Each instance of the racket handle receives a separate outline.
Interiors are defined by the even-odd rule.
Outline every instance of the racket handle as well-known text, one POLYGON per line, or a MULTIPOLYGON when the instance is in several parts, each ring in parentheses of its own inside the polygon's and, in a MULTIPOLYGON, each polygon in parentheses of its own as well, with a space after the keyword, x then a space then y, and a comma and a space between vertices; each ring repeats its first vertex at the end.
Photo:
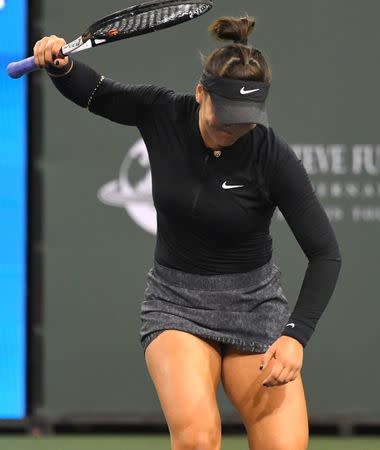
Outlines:
POLYGON ((7 71, 8 75, 12 78, 18 78, 26 74, 39 69, 39 66, 35 64, 33 56, 16 62, 10 63, 7 67, 7 71))

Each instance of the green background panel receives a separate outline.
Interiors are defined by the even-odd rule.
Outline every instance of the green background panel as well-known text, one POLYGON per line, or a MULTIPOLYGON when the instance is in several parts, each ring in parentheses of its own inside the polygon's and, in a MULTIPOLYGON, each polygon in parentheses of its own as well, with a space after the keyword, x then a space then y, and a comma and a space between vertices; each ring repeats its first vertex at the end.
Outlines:
MULTIPOLYGON (((146 273, 152 264, 155 237, 141 228, 122 207, 108 206, 98 200, 99 188, 119 178, 120 168, 131 147, 140 137, 136 129, 115 124, 90 114, 61 97, 44 73, 39 73, 43 89, 43 127, 41 159, 36 163, 42 172, 44 185, 43 204, 43 284, 44 320, 40 331, 43 339, 43 398, 37 413, 51 419, 79 416, 121 417, 129 421, 164 421, 158 401, 147 373, 139 340, 139 310, 144 290, 146 273)), ((325 160, 319 160, 311 180, 330 186, 336 181, 342 187, 353 183, 363 192, 365 185, 380 186, 380 145, 377 83, 380 73, 378 53, 380 5, 378 1, 326 0, 307 2, 301 0, 253 2, 219 0, 207 15, 179 27, 97 48, 77 55, 77 59, 89 64, 104 75, 126 83, 149 83, 168 86, 179 92, 193 92, 201 72, 199 52, 207 54, 219 44, 208 36, 207 27, 216 17, 248 13, 256 17, 257 25, 251 41, 266 54, 274 72, 268 108, 272 127, 293 146, 322 146, 325 160), (371 174, 363 168, 356 174, 351 166, 354 145, 371 145, 368 157, 374 169, 371 174), (329 149, 333 145, 344 145, 344 174, 333 174, 329 149)), ((380 266, 378 255, 380 220, 352 220, 352 208, 370 208, 373 213, 379 206, 379 191, 374 195, 360 194, 355 197, 328 195, 320 198, 326 208, 335 208, 343 217, 332 221, 342 250, 343 267, 335 293, 305 351, 303 374, 310 416, 320 418, 348 415, 371 417, 380 416, 379 388, 380 368, 378 349, 380 307, 378 285, 380 266)), ((64 9, 56 0, 43 3, 42 34, 55 34, 72 41, 91 21, 134 3, 130 1, 90 2, 66 1, 64 9)), ((295 303, 308 262, 285 222, 275 218, 271 230, 274 242, 274 259, 281 269, 284 289, 292 307, 295 303)), ((221 390, 219 400, 224 420, 236 420, 236 414, 221 390)))

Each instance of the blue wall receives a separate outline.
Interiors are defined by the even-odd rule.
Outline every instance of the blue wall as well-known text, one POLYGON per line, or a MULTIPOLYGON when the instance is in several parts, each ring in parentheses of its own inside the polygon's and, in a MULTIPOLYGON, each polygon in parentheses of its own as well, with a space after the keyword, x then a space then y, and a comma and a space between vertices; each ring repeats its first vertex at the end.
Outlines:
POLYGON ((27 2, 23 0, 0 0, 0 28, 2 32, 0 43, 0 242, 0 419, 22 419, 26 412, 26 299, 26 228, 27 134, 27 110, 26 79, 13 80, 6 75, 6 67, 8 63, 25 57, 27 38, 27 2))

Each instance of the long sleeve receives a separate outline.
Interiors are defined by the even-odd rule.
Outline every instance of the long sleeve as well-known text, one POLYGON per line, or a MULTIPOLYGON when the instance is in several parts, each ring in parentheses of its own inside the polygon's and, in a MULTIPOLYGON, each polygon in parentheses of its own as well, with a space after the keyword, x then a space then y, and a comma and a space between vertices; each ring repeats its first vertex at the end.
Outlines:
POLYGON ((69 68, 64 70, 53 67, 48 67, 48 73, 57 89, 67 98, 81 107, 85 107, 91 112, 118 123, 134 126, 138 126, 144 121, 149 120, 149 115, 163 111, 156 106, 170 107, 173 91, 164 87, 152 85, 140 85, 124 84, 105 77, 80 61, 71 59, 69 68))
POLYGON ((293 151, 285 142, 281 140, 278 160, 272 177, 270 189, 272 197, 281 211, 308 260, 308 265, 296 304, 282 335, 294 337, 305 347, 310 338, 334 291, 340 270, 341 264, 341 257, 339 247, 334 232, 327 216, 315 193, 310 180, 302 164, 293 151))

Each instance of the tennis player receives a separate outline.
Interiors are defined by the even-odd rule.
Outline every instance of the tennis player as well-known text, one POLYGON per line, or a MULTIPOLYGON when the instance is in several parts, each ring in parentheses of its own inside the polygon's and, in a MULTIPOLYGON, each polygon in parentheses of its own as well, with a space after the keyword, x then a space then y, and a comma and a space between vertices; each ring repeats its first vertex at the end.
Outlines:
POLYGON ((208 28, 215 38, 232 42, 214 50, 204 61, 204 69, 194 95, 177 93, 160 86, 122 84, 107 78, 72 58, 54 59, 65 40, 55 36, 43 37, 34 47, 35 62, 47 70, 56 87, 68 99, 96 114, 125 125, 138 127, 148 149, 152 174, 153 197, 157 213, 157 239, 153 266, 147 276, 147 285, 141 309, 141 339, 148 369, 156 389, 169 428, 173 450, 216 450, 221 448, 221 422, 216 396, 220 380, 228 397, 239 413, 246 427, 250 450, 305 450, 308 445, 308 416, 301 374, 304 349, 333 293, 341 266, 340 251, 332 228, 301 162, 289 146, 269 125, 266 110, 266 103, 271 81, 271 74, 265 56, 247 42, 255 24, 254 18, 222 17, 208 28), (281 286, 281 272, 272 260, 272 242, 269 229, 276 206, 281 211, 308 260, 308 264, 295 308, 291 313, 281 286))

